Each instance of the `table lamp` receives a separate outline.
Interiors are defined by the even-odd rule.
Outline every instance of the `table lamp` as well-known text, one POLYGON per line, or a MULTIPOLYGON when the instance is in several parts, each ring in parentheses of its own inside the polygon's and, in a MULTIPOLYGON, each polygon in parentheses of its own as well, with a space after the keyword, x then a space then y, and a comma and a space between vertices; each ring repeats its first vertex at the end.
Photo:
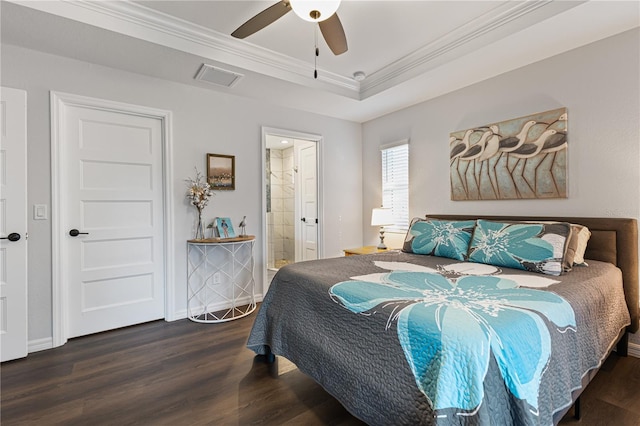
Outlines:
POLYGON ((371 226, 380 226, 380 242, 377 248, 380 249, 388 249, 384 243, 384 226, 392 225, 394 222, 391 208, 385 208, 381 207, 372 209, 371 226))

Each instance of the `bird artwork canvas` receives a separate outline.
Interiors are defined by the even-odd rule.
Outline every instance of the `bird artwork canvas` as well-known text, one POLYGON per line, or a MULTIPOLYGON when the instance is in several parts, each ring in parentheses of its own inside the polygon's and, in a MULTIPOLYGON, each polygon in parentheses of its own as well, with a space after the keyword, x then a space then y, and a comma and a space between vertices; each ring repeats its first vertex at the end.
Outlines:
POLYGON ((451 199, 455 201, 469 200, 567 198, 566 166, 568 141, 567 136, 567 108, 561 108, 497 123, 454 132, 450 134, 450 169, 451 199))

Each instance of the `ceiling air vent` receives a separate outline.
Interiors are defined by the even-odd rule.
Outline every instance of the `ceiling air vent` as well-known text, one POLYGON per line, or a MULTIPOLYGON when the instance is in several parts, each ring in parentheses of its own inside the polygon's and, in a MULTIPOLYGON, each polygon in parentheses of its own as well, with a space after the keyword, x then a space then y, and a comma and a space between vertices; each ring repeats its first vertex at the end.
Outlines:
POLYGON ((244 75, 212 66, 207 64, 203 64, 195 77, 195 79, 222 86, 231 87, 238 82, 244 75))

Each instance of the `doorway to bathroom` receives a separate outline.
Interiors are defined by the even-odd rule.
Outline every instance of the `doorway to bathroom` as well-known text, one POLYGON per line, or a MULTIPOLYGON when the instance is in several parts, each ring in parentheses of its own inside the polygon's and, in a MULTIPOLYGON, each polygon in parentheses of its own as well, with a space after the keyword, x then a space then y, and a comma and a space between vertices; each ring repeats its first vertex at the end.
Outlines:
POLYGON ((265 293, 275 273, 282 267, 292 263, 319 258, 320 249, 319 232, 321 225, 319 191, 319 152, 320 136, 275 129, 263 129, 264 199, 264 223, 265 283, 265 293))

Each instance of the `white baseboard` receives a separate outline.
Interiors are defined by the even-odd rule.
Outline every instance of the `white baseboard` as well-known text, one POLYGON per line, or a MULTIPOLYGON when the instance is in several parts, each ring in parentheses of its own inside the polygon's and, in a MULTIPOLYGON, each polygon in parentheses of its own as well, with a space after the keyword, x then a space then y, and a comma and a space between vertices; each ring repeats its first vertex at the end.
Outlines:
POLYGON ((53 348, 53 337, 48 337, 46 338, 32 340, 28 342, 28 353, 36 352, 53 348))
MULTIPOLYGON (((46 338, 36 339, 28 342, 28 353, 32 353, 50 349, 54 348, 53 343, 53 337, 48 337, 46 338)), ((182 309, 174 312, 174 316, 172 321, 184 319, 188 318, 186 309, 182 309)), ((640 345, 629 344, 629 353, 637 357, 640 357, 640 345)), ((262 302, 263 298, 263 294, 258 294, 254 296, 257 303, 262 302)), ((222 304, 220 308, 224 307, 222 304)))
POLYGON ((640 344, 632 343, 630 342, 628 346, 628 354, 637 358, 640 358, 640 344))
MULTIPOLYGON (((28 341, 28 353, 32 353, 50 349, 54 348, 53 343, 53 339, 54 338, 50 337, 38 339, 28 341)), ((629 353, 635 356, 640 358, 640 345, 629 344, 629 353)), ((187 319, 187 309, 182 310, 176 311, 175 310, 173 320, 187 319)), ((256 302, 261 302, 263 298, 263 294, 257 294, 255 297, 256 302)))
POLYGON ((179 320, 188 318, 187 317, 187 310, 185 309, 181 309, 183 310, 176 311, 174 312, 174 316, 172 320, 171 321, 179 320))

